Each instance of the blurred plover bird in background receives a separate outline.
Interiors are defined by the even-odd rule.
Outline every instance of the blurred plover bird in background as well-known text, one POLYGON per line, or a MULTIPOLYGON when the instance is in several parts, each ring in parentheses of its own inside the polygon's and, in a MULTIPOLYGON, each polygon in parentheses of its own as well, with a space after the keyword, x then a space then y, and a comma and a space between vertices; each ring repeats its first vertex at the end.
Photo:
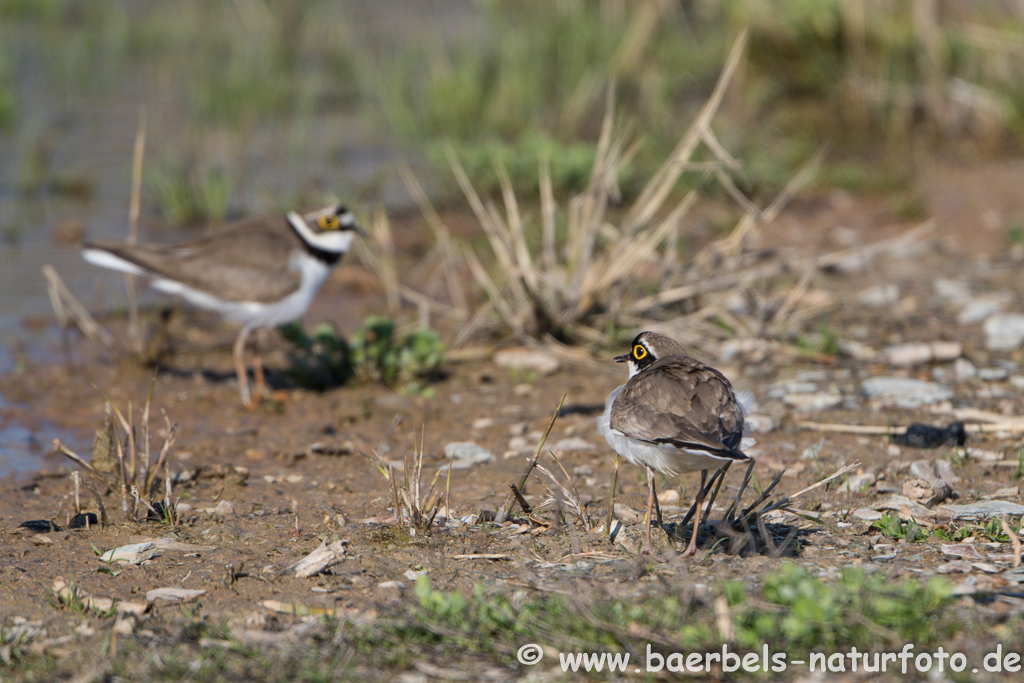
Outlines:
POLYGON ((700 470, 701 486, 698 492, 691 540, 682 555, 695 555, 705 484, 708 472, 736 461, 753 462, 741 449, 744 419, 743 410, 730 382, 718 371, 689 356, 678 342, 661 334, 648 331, 635 336, 629 353, 613 358, 617 362, 628 363, 629 380, 611 392, 607 400, 605 411, 598 421, 599 431, 614 450, 628 461, 646 469, 648 482, 647 520, 644 552, 650 552, 652 515, 655 498, 654 471, 670 475, 700 470))
MULTIPOLYGON (((290 212, 285 216, 254 216, 228 223, 187 241, 171 245, 88 242, 84 244, 83 257, 94 265, 150 278, 153 289, 169 294, 179 295, 195 306, 219 312, 228 320, 243 325, 232 350, 242 401, 248 408, 254 404, 247 380, 244 358, 245 341, 252 330, 285 324, 301 317, 332 269, 349 249, 356 234, 366 234, 356 225, 352 212, 340 205, 333 205, 307 214, 290 212)), ((265 387, 259 355, 254 354, 254 367, 258 389, 262 392, 265 387)))

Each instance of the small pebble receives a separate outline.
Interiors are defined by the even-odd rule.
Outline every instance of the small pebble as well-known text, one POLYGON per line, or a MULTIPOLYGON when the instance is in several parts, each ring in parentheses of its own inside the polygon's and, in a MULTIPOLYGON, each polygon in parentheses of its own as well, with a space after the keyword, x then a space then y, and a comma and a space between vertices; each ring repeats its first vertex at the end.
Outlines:
POLYGON ((1007 370, 1003 368, 984 368, 978 371, 977 376, 980 379, 986 381, 1005 381, 1008 376, 1007 370))
POLYGON ((589 451, 596 450, 596 446, 579 437, 568 437, 560 440, 551 446, 551 450, 556 452, 585 451, 589 451))
POLYGON ((793 407, 796 412, 816 412, 828 410, 835 408, 842 404, 843 400, 842 394, 834 393, 817 392, 805 394, 800 393, 794 394, 787 394, 783 399, 785 404, 793 407))
POLYGON ((1005 351, 1017 349, 1024 340, 1024 315, 1016 314, 998 313, 988 318, 983 325, 986 336, 986 347, 990 350, 1000 350, 1005 351))
POLYGON ((868 378, 861 383, 861 392, 869 399, 879 400, 883 403, 905 408, 915 408, 929 404, 952 399, 953 395, 952 391, 945 386, 932 382, 908 378, 896 377, 877 376, 868 378))

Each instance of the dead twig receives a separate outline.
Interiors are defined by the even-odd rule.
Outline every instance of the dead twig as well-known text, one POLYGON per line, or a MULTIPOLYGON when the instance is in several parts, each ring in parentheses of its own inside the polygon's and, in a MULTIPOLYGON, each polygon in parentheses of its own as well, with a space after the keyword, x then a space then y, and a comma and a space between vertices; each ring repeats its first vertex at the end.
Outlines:
MULTIPOLYGON (((537 461, 558 417, 565 401, 567 397, 567 392, 560 401, 534 453, 527 462, 527 465, 518 482, 513 490, 522 491, 530 475, 537 464, 537 461)), ((514 496, 510 493, 504 505, 499 509, 494 522, 500 524, 507 520, 511 513, 514 501, 514 496)))
MULTIPOLYGON (((138 240, 138 220, 140 209, 140 200, 143 162, 146 136, 146 111, 144 107, 140 110, 139 123, 135 138, 133 158, 132 184, 129 207, 129 227, 128 244, 136 244, 138 240)), ((139 314, 137 295, 137 277, 132 274, 125 274, 129 320, 128 325, 129 344, 132 351, 136 356, 140 356, 143 350, 142 335, 139 314)))
POLYGON ((54 441, 54 451, 63 455, 82 467, 94 473, 95 471, 91 464, 85 461, 79 456, 65 446, 59 439, 55 438, 54 441))
POLYGON ((113 336, 102 327, 93 317, 84 306, 67 287, 55 269, 49 264, 45 264, 42 268, 42 273, 47 283, 48 292, 54 311, 62 330, 66 330, 69 323, 73 322, 86 337, 93 341, 111 349, 116 345, 113 336))
POLYGON ((509 486, 516 500, 525 514, 530 515, 533 511, 533 509, 519 491, 514 483, 510 483, 509 486))

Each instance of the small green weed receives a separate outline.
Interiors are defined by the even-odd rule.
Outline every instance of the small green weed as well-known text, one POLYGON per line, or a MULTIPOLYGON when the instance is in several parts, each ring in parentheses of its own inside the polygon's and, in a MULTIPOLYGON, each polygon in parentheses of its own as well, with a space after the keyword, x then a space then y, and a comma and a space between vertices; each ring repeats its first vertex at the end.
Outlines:
POLYGON ((292 380, 300 386, 320 391, 355 380, 399 387, 402 392, 426 396, 434 395, 433 389, 426 383, 439 371, 444 359, 444 345, 437 333, 424 329, 418 329, 398 338, 395 323, 387 317, 372 316, 346 341, 339 337, 333 326, 326 324, 319 325, 310 335, 297 322, 279 328, 286 339, 293 344, 288 372, 292 380))
MULTIPOLYGON (((980 531, 989 541, 1003 543, 1010 543, 1010 536, 1004 531, 1001 521, 997 518, 993 518, 980 527, 980 531)), ((1015 525, 1007 523, 1014 535, 1019 534, 1020 524, 1015 525)))
POLYGON ((915 520, 911 519, 904 522, 895 512, 887 512, 879 519, 872 522, 871 529, 877 529, 884 535, 895 540, 906 540, 910 542, 924 541, 928 534, 915 520))
POLYGON ((1013 220, 1007 224, 1006 231, 1007 239, 1011 245, 1024 244, 1024 224, 1019 220, 1013 220))
POLYGON ((333 326, 327 323, 319 324, 311 333, 307 333, 299 322, 295 322, 279 327, 282 336, 294 346, 289 353, 289 363, 287 374, 297 385, 316 391, 324 391, 330 388, 344 385, 353 375, 350 348, 346 341, 337 335, 333 326))
POLYGON ((785 608, 781 610, 757 609, 752 606, 740 612, 737 622, 737 636, 742 646, 755 647, 766 642, 778 643, 782 648, 832 648, 850 644, 877 642, 880 633, 888 633, 889 638, 905 639, 917 643, 933 641, 947 635, 952 625, 937 623, 936 618, 952 599, 952 588, 944 580, 936 578, 923 585, 913 581, 895 582, 880 574, 868 575, 860 569, 844 569, 835 585, 827 583, 810 575, 803 567, 788 562, 779 570, 768 575, 763 586, 763 597, 768 603, 785 608))
POLYGON ((932 530, 931 535, 940 540, 950 542, 957 543, 974 534, 974 528, 968 525, 957 527, 938 527, 932 530))
POLYGON ((431 330, 419 329, 407 334, 400 339, 396 339, 394 322, 385 317, 371 316, 365 321, 363 326, 351 336, 352 361, 359 379, 381 383, 388 386, 400 385, 403 392, 432 395, 433 391, 422 383, 438 371, 444 359, 444 346, 439 336, 431 330))

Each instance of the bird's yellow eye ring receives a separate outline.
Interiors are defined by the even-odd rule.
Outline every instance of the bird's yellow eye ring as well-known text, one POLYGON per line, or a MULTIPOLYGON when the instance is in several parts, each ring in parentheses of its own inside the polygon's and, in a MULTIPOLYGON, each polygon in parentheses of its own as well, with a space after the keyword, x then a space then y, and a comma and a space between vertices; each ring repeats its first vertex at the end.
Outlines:
POLYGON ((318 222, 320 228, 324 230, 334 230, 338 229, 340 224, 337 216, 333 214, 329 214, 320 218, 318 222))
POLYGON ((634 346, 633 352, 634 358, 638 360, 642 360, 647 355, 647 351, 645 347, 639 344, 634 346))

